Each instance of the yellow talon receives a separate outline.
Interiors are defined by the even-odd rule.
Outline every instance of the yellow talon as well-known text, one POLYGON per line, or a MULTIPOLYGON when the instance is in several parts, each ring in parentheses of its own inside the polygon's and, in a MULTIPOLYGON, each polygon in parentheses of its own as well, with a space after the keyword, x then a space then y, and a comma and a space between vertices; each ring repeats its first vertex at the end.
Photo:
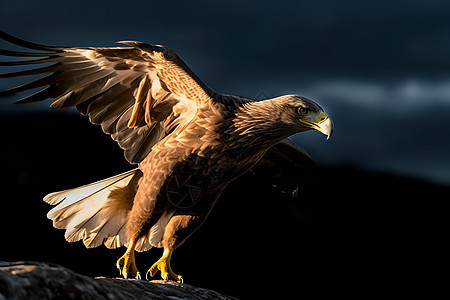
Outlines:
POLYGON ((125 278, 133 277, 137 279, 141 279, 141 276, 139 271, 136 266, 135 261, 135 257, 134 252, 135 244, 132 240, 127 250, 124 255, 117 260, 116 265, 116 266, 121 274, 125 278))
MULTIPOLYGON (((152 267, 148 270, 147 275, 150 274, 151 277, 154 277, 158 271, 161 271, 161 277, 165 280, 173 280, 178 282, 183 283, 183 277, 180 275, 175 274, 172 270, 170 265, 170 261, 172 253, 172 251, 165 249, 163 254, 161 258, 156 262, 152 265, 152 267)), ((148 275, 147 278, 148 280, 148 275)))

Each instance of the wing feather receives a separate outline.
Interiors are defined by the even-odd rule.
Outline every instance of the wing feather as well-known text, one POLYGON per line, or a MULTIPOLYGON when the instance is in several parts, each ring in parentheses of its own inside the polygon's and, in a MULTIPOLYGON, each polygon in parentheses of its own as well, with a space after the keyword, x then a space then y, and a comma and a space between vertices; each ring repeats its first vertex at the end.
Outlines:
POLYGON ((31 59, 6 62, 0 62, 0 66, 29 66, 34 68, 4 74, 0 74, 0 78, 22 77, 22 76, 50 74, 36 80, 0 92, 0 96, 6 96, 30 90, 41 89, 35 93, 14 102, 17 103, 29 103, 42 101, 48 98, 53 99, 51 107, 59 109, 75 107, 83 114, 88 115, 91 122, 100 125, 103 131, 111 136, 125 152, 125 156, 130 163, 138 163, 144 159, 154 145, 177 127, 188 123, 194 116, 198 105, 212 100, 216 93, 204 84, 178 57, 173 51, 166 47, 151 45, 139 42, 123 42, 127 47, 96 48, 90 47, 57 47, 42 45, 25 41, 0 31, 0 39, 36 52, 28 52, 0 49, 0 55, 19 57, 27 57, 31 59), (39 67, 40 63, 54 63, 47 66, 39 67), (174 112, 174 107, 178 107, 177 113, 174 112))
POLYGON ((52 91, 50 87, 48 87, 44 89, 31 95, 16 101, 13 102, 18 104, 21 103, 33 103, 42 101, 48 98, 52 97, 52 91))

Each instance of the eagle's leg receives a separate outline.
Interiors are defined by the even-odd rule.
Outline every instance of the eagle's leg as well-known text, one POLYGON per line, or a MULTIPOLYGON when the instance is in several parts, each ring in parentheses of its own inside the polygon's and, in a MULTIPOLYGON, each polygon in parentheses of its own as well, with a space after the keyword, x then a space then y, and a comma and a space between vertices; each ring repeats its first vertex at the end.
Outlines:
POLYGON ((209 213, 214 203, 213 201, 201 209, 197 208, 199 210, 191 211, 192 215, 174 215, 170 220, 166 227, 163 239, 163 243, 164 251, 162 257, 148 270, 146 278, 149 273, 152 277, 155 276, 158 271, 161 271, 161 277, 166 280, 170 279, 183 283, 183 277, 174 273, 171 268, 170 263, 171 256, 174 250, 179 246, 193 233, 202 225, 209 213))
POLYGON ((184 240, 198 228, 201 222, 198 222, 199 216, 183 215, 175 215, 170 220, 166 227, 163 239, 163 243, 164 251, 162 257, 155 263, 152 266, 147 273, 147 278, 149 274, 154 277, 158 271, 161 271, 161 277, 166 280, 172 280, 180 282, 184 282, 182 276, 175 274, 172 270, 170 264, 171 255, 176 248, 184 242, 184 240))
POLYGON ((171 268, 170 263, 171 256, 173 252, 173 250, 169 250, 168 248, 165 248, 162 256, 158 261, 154 263, 150 269, 148 271, 146 275, 146 276, 148 280, 148 276, 150 273, 150 276, 154 277, 158 271, 161 271, 161 277, 165 280, 173 280, 178 282, 183 283, 183 277, 174 273, 171 268))
POLYGON ((129 245, 124 255, 117 260, 116 266, 119 270, 119 271, 124 277, 125 278, 129 278, 129 276, 133 277, 137 279, 141 279, 141 277, 140 273, 137 268, 135 262, 135 256, 134 252, 135 246, 135 240, 131 239, 129 243, 129 245))

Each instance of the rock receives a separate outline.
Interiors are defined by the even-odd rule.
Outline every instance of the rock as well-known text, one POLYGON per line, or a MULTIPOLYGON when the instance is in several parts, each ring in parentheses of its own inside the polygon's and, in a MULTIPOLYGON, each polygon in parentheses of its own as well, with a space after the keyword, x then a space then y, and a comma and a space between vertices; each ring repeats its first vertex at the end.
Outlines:
POLYGON ((174 299, 237 299, 232 297, 226 296, 211 290, 192 286, 187 284, 181 284, 171 281, 156 280, 148 282, 143 280, 126 279, 118 278, 92 278, 78 274, 57 264, 36 262, 0 262, 0 300, 7 299, 94 299, 98 300, 103 299, 174 299))

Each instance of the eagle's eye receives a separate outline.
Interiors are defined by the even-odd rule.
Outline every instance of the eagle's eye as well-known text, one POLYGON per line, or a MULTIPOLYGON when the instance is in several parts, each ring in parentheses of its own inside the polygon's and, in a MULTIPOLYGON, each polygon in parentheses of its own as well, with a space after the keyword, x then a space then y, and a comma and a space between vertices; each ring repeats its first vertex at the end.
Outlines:
POLYGON ((302 115, 305 115, 308 111, 308 109, 303 107, 299 107, 298 109, 298 113, 302 115))

